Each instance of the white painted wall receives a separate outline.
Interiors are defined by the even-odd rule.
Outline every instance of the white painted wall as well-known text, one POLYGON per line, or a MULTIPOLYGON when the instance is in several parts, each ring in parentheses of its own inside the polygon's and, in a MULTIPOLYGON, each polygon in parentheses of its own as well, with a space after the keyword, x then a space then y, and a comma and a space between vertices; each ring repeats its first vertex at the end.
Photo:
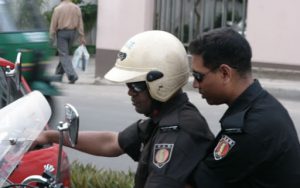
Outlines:
POLYGON ((283 64, 300 65, 300 26, 299 22, 300 14, 300 0, 248 0, 247 28, 246 37, 252 46, 253 54, 253 61, 262 62, 283 64))
POLYGON ((97 36, 97 40, 96 45, 97 49, 102 49, 119 50, 126 41, 132 36, 140 32, 147 30, 152 30, 153 24, 154 0, 98 0, 98 13, 97 36))

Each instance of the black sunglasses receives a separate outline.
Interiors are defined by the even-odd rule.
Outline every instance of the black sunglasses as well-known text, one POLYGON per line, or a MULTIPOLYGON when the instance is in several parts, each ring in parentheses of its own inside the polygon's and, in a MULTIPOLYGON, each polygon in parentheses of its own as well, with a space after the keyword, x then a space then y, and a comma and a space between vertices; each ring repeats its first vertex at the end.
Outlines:
POLYGON ((194 71, 193 72, 192 74, 195 80, 199 81, 197 82, 202 82, 207 74, 208 74, 212 71, 214 70, 211 70, 205 73, 202 73, 194 71))
POLYGON ((140 82, 134 82, 126 83, 127 87, 131 90, 132 90, 137 93, 141 92, 146 90, 147 88, 146 82, 142 81, 140 82))

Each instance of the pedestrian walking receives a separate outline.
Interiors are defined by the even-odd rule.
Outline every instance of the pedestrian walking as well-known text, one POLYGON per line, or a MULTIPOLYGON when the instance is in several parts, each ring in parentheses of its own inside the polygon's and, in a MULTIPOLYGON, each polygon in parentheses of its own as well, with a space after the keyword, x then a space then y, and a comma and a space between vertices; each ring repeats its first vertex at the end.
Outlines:
POLYGON ((59 62, 56 68, 55 74, 60 75, 62 79, 62 77, 65 72, 70 83, 73 84, 78 80, 78 76, 72 64, 72 59, 70 55, 70 50, 75 40, 79 36, 79 41, 81 45, 86 43, 84 35, 84 29, 81 10, 79 6, 75 4, 70 0, 61 0, 60 4, 55 7, 51 20, 50 29, 50 38, 53 40, 57 39, 57 47, 59 58, 59 62))

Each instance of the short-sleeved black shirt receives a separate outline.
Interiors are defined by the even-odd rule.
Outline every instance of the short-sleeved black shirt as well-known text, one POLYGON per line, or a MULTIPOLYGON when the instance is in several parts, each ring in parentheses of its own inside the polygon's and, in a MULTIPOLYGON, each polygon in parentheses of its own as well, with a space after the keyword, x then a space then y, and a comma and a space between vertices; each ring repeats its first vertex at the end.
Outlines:
POLYGON ((212 188, 218 178, 225 181, 226 187, 235 188, 300 188, 300 149, 299 140, 293 123, 286 109, 272 96, 264 90, 256 79, 253 84, 230 106, 220 121, 221 125, 221 130, 204 160, 197 168, 195 175, 195 179, 197 183, 197 187, 205 188, 207 187, 212 188))
POLYGON ((206 121, 193 104, 190 103, 186 94, 185 93, 181 93, 164 104, 158 116, 152 119, 149 119, 145 121, 139 121, 130 126, 123 131, 119 133, 119 143, 122 149, 132 158, 139 163, 136 175, 136 180, 139 181, 144 177, 145 185, 141 186, 136 181, 136 187, 156 188, 160 187, 169 188, 183 187, 192 171, 196 166, 199 161, 205 154, 214 137, 208 127, 206 121))

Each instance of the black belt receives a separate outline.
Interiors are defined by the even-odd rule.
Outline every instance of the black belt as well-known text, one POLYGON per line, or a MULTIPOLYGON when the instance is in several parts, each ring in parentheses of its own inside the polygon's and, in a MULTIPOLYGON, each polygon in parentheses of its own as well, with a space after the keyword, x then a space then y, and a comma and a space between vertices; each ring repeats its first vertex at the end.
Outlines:
POLYGON ((58 31, 73 31, 77 29, 75 29, 58 29, 58 31))

